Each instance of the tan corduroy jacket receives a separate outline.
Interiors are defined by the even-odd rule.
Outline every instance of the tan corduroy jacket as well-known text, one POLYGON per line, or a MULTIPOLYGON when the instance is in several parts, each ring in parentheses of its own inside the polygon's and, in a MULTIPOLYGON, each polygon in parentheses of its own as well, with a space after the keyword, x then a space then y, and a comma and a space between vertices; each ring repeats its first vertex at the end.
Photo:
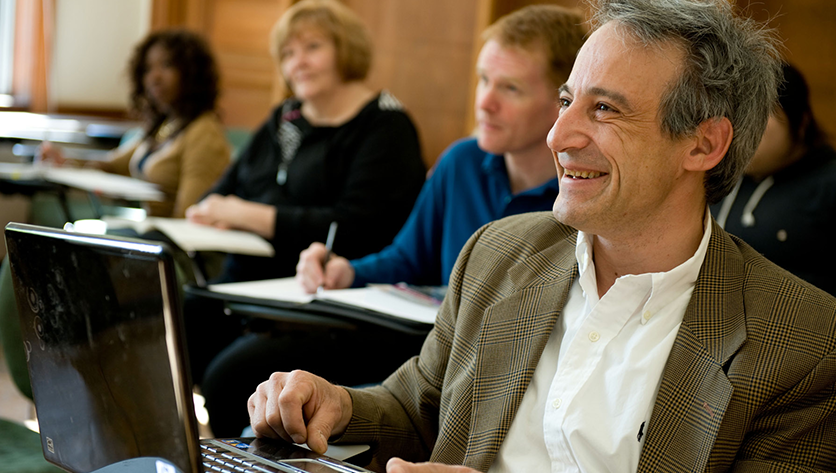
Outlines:
POLYGON ((141 170, 137 166, 147 151, 147 144, 140 138, 112 151, 107 162, 102 164, 102 169, 106 171, 142 179, 158 185, 168 198, 163 202, 150 202, 146 204, 149 215, 165 217, 184 218, 186 208, 198 201, 220 177, 228 165, 230 158, 230 148, 226 140, 223 127, 214 112, 207 112, 198 117, 172 139, 164 144, 147 158, 141 170))
MULTIPOLYGON (((661 386, 646 432, 638 472, 734 472, 836 471, 836 299, 785 272, 715 225, 703 266, 664 371, 661 386)), ((509 428, 578 271, 574 254, 577 232, 557 222, 549 212, 513 216, 485 226, 473 236, 462 251, 435 326, 419 355, 406 363, 380 387, 351 391, 355 413, 341 441, 371 442, 381 465, 390 455, 412 460, 461 464, 484 471, 490 467, 509 428)), ((542 419, 530 419, 533 428, 542 428, 542 419)))

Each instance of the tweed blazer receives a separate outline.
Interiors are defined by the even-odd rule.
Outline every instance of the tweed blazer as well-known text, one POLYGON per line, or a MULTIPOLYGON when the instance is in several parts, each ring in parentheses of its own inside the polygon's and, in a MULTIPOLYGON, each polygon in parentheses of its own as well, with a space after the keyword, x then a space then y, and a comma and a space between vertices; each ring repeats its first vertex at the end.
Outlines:
MULTIPOLYGON (((741 241, 714 224, 707 254, 663 374, 638 466, 640 472, 738 471, 743 472, 836 471, 836 299, 770 263, 741 241)), ((379 387, 350 391, 355 406, 351 421, 340 441, 371 442, 380 465, 393 455, 410 460, 462 464, 485 472, 490 467, 509 428, 578 272, 575 256, 576 231, 557 222, 549 212, 512 216, 481 228, 463 248, 452 277, 449 292, 419 356, 408 361, 379 387)), ((531 419, 533 429, 543 420, 531 419)))

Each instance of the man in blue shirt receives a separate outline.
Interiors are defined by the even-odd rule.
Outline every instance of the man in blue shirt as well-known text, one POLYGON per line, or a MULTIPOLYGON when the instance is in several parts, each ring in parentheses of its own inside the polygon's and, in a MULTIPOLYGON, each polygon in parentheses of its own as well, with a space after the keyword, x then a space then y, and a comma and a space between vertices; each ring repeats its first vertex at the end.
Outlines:
MULTIPOLYGON (((325 277, 322 266, 327 254, 324 244, 316 243, 302 252, 296 276, 312 293, 324 282, 325 288, 340 288, 372 282, 405 282, 427 285, 446 284, 461 248, 473 232, 490 221, 513 214, 551 209, 558 190, 553 157, 545 139, 558 114, 558 88, 567 78, 585 36, 584 20, 581 13, 555 6, 538 5, 525 8, 500 19, 484 33, 485 42, 477 62, 478 83, 476 94, 477 137, 456 142, 442 155, 423 188, 407 222, 390 246, 378 253, 351 262, 341 257, 329 258, 325 277)), ((380 381, 408 358, 418 353, 425 336, 407 335, 371 325, 348 328, 305 326, 300 330, 285 329, 270 335, 251 333, 240 338, 218 355, 208 367, 201 386, 216 436, 247 424, 247 411, 234 408, 245 404, 256 385, 275 371, 302 369, 320 374, 337 384, 354 385, 380 381)))
POLYGON ((477 122, 476 138, 464 139, 453 144, 442 154, 429 179, 425 184, 408 220, 390 245, 378 253, 350 261, 340 257, 331 257, 323 269, 323 263, 328 253, 323 243, 315 243, 301 253, 296 277, 306 290, 313 292, 320 286, 329 289, 364 286, 369 283, 392 283, 403 282, 422 285, 446 285, 459 252, 473 232, 490 221, 518 213, 550 210, 558 191, 553 159, 545 141, 549 129, 557 117, 556 90, 567 78, 584 35, 583 20, 578 13, 558 7, 530 6, 504 17, 486 30, 483 36, 486 42, 480 53, 477 64, 476 116, 477 122))

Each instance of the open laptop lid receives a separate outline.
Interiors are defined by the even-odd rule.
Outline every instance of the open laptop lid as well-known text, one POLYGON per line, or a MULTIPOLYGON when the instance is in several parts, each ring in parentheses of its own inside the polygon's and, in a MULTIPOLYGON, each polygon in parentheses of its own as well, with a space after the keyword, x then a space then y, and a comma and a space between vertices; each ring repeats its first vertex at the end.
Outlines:
POLYGON ((162 457, 186 472, 200 472, 197 426, 192 403, 189 375, 180 345, 182 322, 176 313, 179 297, 172 258, 163 244, 139 240, 70 233, 54 229, 11 223, 5 233, 45 458, 49 461, 72 472, 87 472, 133 457, 162 457))

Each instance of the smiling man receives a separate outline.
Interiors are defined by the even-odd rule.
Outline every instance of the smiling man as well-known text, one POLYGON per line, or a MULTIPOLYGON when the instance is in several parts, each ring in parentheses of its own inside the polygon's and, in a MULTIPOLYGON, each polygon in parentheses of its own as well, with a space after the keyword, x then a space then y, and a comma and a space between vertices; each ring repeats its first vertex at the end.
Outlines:
POLYGON ((757 146, 776 98, 781 71, 774 41, 757 23, 735 17, 726 0, 600 0, 595 11, 595 30, 581 50, 568 80, 560 89, 559 116, 549 135, 561 186, 552 213, 512 216, 484 227, 471 238, 460 255, 439 317, 421 352, 378 387, 359 391, 336 387, 308 373, 275 374, 249 399, 252 422, 258 435, 290 437, 320 448, 326 437, 371 443, 389 472, 466 470, 537 472, 836 471, 836 299, 784 271, 717 226, 706 209, 730 191, 757 146))

